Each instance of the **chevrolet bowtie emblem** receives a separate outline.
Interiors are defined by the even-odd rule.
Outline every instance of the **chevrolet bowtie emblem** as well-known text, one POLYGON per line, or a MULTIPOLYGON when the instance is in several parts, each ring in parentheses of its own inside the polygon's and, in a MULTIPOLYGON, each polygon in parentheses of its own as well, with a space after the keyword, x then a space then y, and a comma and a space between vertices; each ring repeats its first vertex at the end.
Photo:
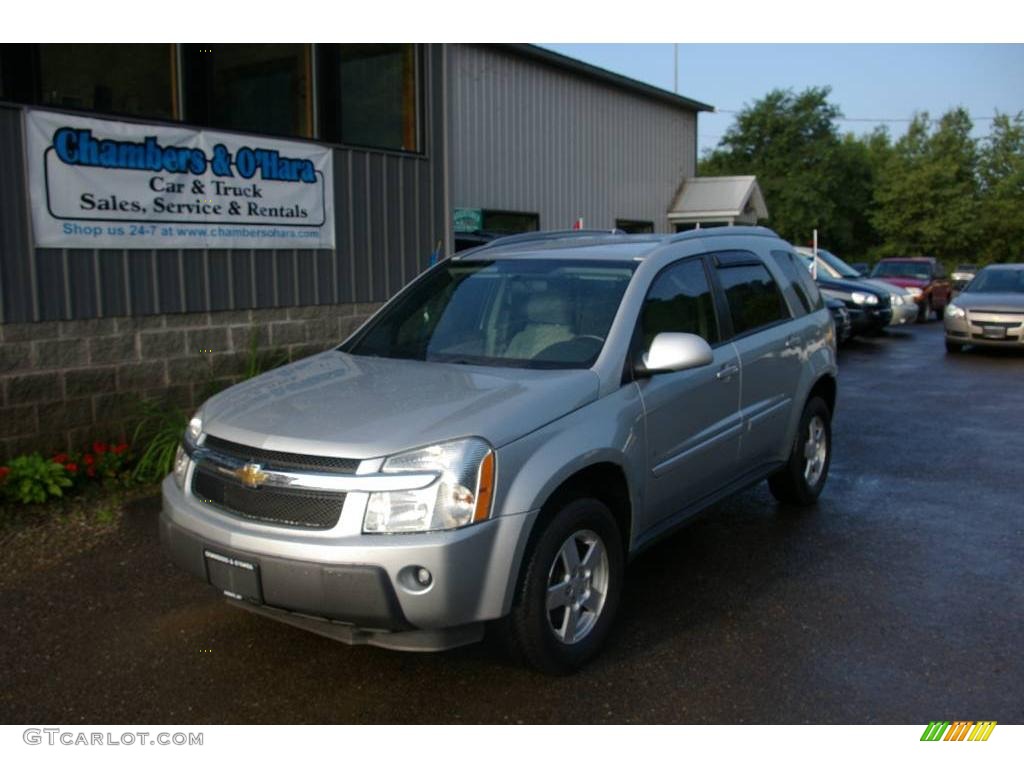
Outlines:
POLYGON ((251 488, 256 488, 267 479, 267 473, 263 472, 259 464, 250 463, 234 471, 234 476, 245 486, 251 488))

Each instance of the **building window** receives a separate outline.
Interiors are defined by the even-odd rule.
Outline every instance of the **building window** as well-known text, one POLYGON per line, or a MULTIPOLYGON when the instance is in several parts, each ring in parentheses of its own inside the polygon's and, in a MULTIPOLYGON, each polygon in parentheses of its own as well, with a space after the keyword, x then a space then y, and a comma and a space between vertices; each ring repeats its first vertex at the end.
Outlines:
POLYGON ((190 44, 182 46, 185 75, 185 102, 184 117, 189 122, 211 127, 277 135, 312 137, 311 50, 307 44, 190 44))
POLYGON ((721 221, 717 222, 707 222, 693 223, 695 222, 679 223, 675 223, 675 231, 678 233, 690 231, 697 229, 706 229, 720 227, 729 226, 728 222, 721 221))
POLYGON ((418 104, 420 100, 419 71, 417 48, 412 44, 331 44, 318 46, 318 83, 321 138, 350 145, 414 152, 420 151, 421 145, 418 104))
POLYGON ((540 230, 540 219, 539 214, 533 213, 491 210, 484 209, 482 213, 483 230, 490 233, 506 235, 540 230))
POLYGON ((16 101, 60 108, 87 110, 110 114, 170 120, 177 117, 175 46, 168 44, 77 44, 4 45, 0 59, 3 97, 16 101))
POLYGON ((650 221, 620 219, 616 219, 615 228, 623 231, 629 234, 646 234, 654 232, 654 224, 650 221))

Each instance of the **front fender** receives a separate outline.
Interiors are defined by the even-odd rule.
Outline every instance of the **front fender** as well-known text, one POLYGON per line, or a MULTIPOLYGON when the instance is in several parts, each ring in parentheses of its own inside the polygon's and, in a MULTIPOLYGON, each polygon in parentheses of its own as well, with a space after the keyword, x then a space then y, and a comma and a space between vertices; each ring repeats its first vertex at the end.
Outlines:
MULTIPOLYGON (((644 466, 646 450, 642 405, 636 385, 630 384, 502 447, 497 451, 496 514, 503 515, 537 512, 561 485, 579 471, 599 463, 611 463, 621 468, 626 478, 634 520, 644 501, 644 466)), ((528 538, 537 519, 535 514, 524 529, 513 573, 518 574, 528 538)), ((510 579, 505 608, 511 605, 515 579, 510 579)), ((637 532, 631 529, 629 544, 631 548, 637 532)))

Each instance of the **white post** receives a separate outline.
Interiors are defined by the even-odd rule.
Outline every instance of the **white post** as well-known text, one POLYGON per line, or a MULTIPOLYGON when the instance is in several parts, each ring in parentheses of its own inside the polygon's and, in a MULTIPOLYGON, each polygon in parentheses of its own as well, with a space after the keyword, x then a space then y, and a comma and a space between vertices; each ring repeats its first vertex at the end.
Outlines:
POLYGON ((817 277, 818 242, 818 232, 816 228, 813 230, 812 251, 813 256, 812 261, 812 276, 816 281, 817 277))

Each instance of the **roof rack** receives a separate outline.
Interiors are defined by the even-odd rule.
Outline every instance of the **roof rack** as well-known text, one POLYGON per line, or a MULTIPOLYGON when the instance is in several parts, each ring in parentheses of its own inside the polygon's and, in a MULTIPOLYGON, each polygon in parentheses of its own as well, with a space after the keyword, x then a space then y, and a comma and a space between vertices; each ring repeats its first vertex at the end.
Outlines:
POLYGON ((481 246, 477 250, 481 250, 501 245, 562 239, 577 237, 590 237, 610 235, 627 235, 625 231, 613 228, 608 230, 602 229, 582 229, 552 230, 521 233, 499 237, 481 246))
POLYGON ((724 226, 722 227, 712 227, 690 230, 675 235, 669 238, 668 242, 672 243, 705 237, 716 236, 742 235, 753 236, 779 237, 774 231, 768 228, 759 226, 724 226))

